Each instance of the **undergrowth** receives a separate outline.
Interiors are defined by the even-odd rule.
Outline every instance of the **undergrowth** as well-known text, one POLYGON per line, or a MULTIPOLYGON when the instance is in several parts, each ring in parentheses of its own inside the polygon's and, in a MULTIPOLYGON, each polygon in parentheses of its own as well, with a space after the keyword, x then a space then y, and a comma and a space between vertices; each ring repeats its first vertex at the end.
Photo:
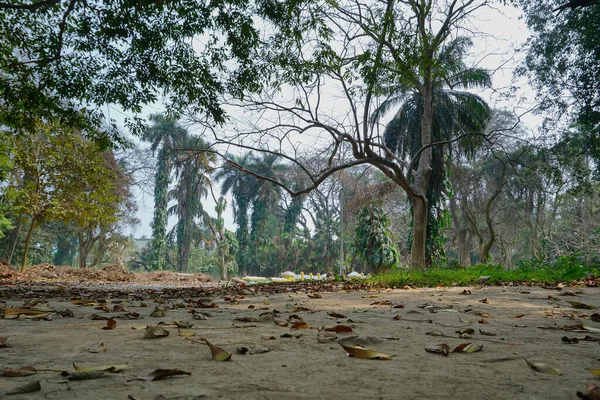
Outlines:
POLYGON ((497 264, 480 264, 466 268, 462 267, 439 267, 422 270, 417 270, 402 268, 396 268, 387 273, 379 275, 371 279, 372 282, 390 286, 402 287, 406 285, 421 287, 434 287, 442 284, 448 286, 456 285, 461 286, 469 286, 483 283, 492 285, 496 284, 517 283, 545 284, 568 283, 581 280, 585 278, 600 278, 600 268, 596 266, 588 266, 570 257, 562 257, 551 263, 547 263, 535 260, 520 263, 512 269, 507 269, 497 264), (482 277, 490 277, 486 279, 479 279, 482 277))

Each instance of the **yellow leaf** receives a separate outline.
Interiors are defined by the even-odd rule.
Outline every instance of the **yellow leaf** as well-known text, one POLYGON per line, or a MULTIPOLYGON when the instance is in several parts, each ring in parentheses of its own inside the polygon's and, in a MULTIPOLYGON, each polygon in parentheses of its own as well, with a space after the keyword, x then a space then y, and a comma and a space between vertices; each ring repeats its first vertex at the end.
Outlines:
POLYGON ((226 361, 231 359, 231 354, 228 353, 222 349, 220 347, 216 346, 207 340, 205 339, 199 339, 201 340, 210 348, 212 355, 213 360, 220 361, 226 361))
POLYGON ((187 332, 183 331, 180 329, 178 329, 178 332, 179 336, 187 337, 191 337, 196 335, 196 332, 187 332))
POLYGON ((392 356, 387 354, 372 350, 367 349, 362 346, 358 344, 354 343, 354 341, 358 337, 346 338, 348 339, 337 341, 342 347, 350 356, 363 359, 391 360, 392 356))

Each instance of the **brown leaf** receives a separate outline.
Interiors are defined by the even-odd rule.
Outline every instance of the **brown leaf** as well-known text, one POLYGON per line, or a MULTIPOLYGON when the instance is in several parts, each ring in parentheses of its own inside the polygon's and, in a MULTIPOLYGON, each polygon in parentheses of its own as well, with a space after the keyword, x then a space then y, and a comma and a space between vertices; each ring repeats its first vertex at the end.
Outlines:
POLYGON ((69 380, 86 380, 99 378, 106 375, 104 371, 79 371, 71 372, 63 371, 60 375, 69 380))
POLYGON ((586 400, 600 400, 600 387, 599 387, 592 383, 588 384, 586 388, 586 392, 584 393, 578 391, 576 394, 579 398, 586 400))
POLYGON ((547 300, 554 301, 559 301, 559 299, 554 297, 550 295, 547 298, 547 300))
POLYGON ((10 345, 6 343, 8 339, 8 337, 0 337, 0 348, 10 347, 10 345))
POLYGON ((489 314, 485 312, 476 312, 472 314, 476 315, 486 318, 493 318, 492 315, 489 314))
POLYGON ((311 293, 307 294, 308 297, 312 299, 318 299, 322 298, 322 295, 318 293, 309 294, 311 293))
POLYGON ((465 344, 461 344, 454 348, 452 352, 456 353, 458 352, 469 353, 478 352, 482 350, 483 345, 475 345, 471 343, 463 343, 465 344))
POLYGON ((464 291, 458 294, 462 295, 470 295, 472 294, 470 290, 462 290, 464 291))
POLYGON ((401 319, 401 315, 399 314, 398 314, 394 316, 393 319, 394 320, 399 320, 401 319))
POLYGON ((42 311, 24 308, 2 308, 4 309, 0 309, 0 313, 2 313, 6 316, 13 315, 26 315, 33 316, 47 314, 47 311, 42 311))
POLYGON ((591 306, 583 303, 571 301, 568 301, 568 302, 573 308, 580 309, 587 309, 592 310, 597 308, 595 306, 591 306))
POLYGON ((192 337, 196 335, 196 332, 192 331, 183 331, 180 329, 178 329, 178 335, 184 337, 192 337))
POLYGON ((371 303, 370 305, 391 305, 391 302, 388 300, 384 300, 386 301, 379 301, 371 303))
POLYGON ((288 326, 288 322, 283 320, 281 320, 273 319, 273 322, 277 325, 282 327, 286 327, 288 326))
POLYGON ((150 316, 153 317, 160 318, 165 317, 167 312, 165 310, 158 306, 156 306, 150 316))
POLYGON ((73 362, 73 367, 75 371, 82 372, 97 372, 99 371, 104 372, 117 373, 121 372, 128 367, 128 364, 103 365, 101 366, 82 367, 77 365, 73 362))
POLYGON ((102 328, 104 330, 112 330, 116 328, 117 323, 118 322, 113 319, 109 319, 108 321, 107 319, 107 326, 102 328))
POLYGON ((478 320, 478 323, 483 324, 489 324, 489 322, 483 318, 482 318, 478 320))
POLYGON ((293 325, 289 328, 292 329, 308 329, 309 327, 307 323, 303 321, 302 321, 291 324, 293 325))
POLYGON ((593 313, 595 314, 590 315, 590 319, 595 322, 600 322, 600 314, 596 313, 593 313))
POLYGON ((166 378, 167 377, 181 375, 186 375, 190 376, 192 372, 186 372, 181 370, 175 369, 156 369, 146 376, 142 377, 140 376, 136 377, 141 380, 148 381, 154 381, 166 378))
POLYGON ((520 315, 516 315, 509 317, 512 318, 521 318, 527 315, 525 314, 518 314, 520 315))
POLYGON ((390 308, 398 309, 405 308, 405 306, 401 304, 396 304, 398 305, 394 305, 390 308))
POLYGON ((466 334, 470 335, 476 332, 475 331, 475 330, 471 328, 463 328, 465 329, 460 329, 454 332, 461 334, 466 334))
POLYGON ((170 334, 168 330, 160 326, 147 326, 144 338, 148 339, 161 338, 168 336, 170 334))
POLYGON ((231 359, 231 354, 228 353, 219 347, 214 345, 206 339, 202 338, 201 341, 205 342, 206 345, 210 348, 212 355, 212 359, 216 361, 226 361, 231 359))
POLYGON ((16 370, 4 369, 0 369, 0 371, 4 376, 11 377, 20 377, 32 375, 37 373, 37 372, 36 368, 30 366, 26 366, 20 368, 16 370))
POLYGON ((562 343, 569 344, 577 344, 579 341, 579 339, 575 338, 569 338, 566 336, 565 336, 561 338, 562 343))
POLYGON ((439 344, 429 347, 424 348, 427 352, 441 354, 447 357, 449 353, 449 347, 448 345, 444 343, 445 344, 439 344))
POLYGON ((115 304, 113 308, 113 311, 116 312, 128 312, 128 310, 124 304, 115 304))
POLYGON ((336 326, 328 328, 325 328, 325 331, 332 332, 353 332, 352 328, 348 326, 342 325, 336 325, 336 326))
POLYGON ((487 332, 480 329, 479 328, 479 333, 486 336, 497 336, 497 334, 495 333, 487 332))
POLYGON ((487 298, 485 298, 483 299, 478 301, 478 302, 486 304, 489 304, 489 302, 487 298))
POLYGON ((261 322, 258 318, 254 317, 237 317, 239 318, 235 318, 233 321, 249 323, 254 322, 261 322))
POLYGON ((333 312, 329 312, 327 315, 333 318, 347 318, 347 316, 339 313, 333 312))
POLYGON ((6 395, 25 394, 34 392, 42 390, 41 389, 40 381, 34 381, 28 383, 24 385, 11 390, 6 393, 6 395))
POLYGON ((100 303, 96 301, 92 300, 80 299, 75 299, 71 300, 71 303, 75 305, 86 306, 100 306, 100 303))

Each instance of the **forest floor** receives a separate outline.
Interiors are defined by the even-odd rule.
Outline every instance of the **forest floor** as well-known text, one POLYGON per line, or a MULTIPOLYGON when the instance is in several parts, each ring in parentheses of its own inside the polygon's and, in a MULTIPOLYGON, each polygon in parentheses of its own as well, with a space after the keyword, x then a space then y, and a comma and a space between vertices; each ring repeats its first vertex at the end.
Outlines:
MULTIPOLYGON (((600 381, 589 370, 600 369, 600 317, 592 308, 600 305, 600 288, 587 287, 533 287, 521 285, 387 289, 341 282, 297 283, 224 288, 199 276, 171 276, 165 281, 147 277, 137 280, 84 283, 50 277, 27 280, 5 267, 0 273, 0 341, 0 371, 7 375, 28 375, 15 377, 0 376, 0 398, 20 388, 36 391, 7 397, 14 399, 194 399, 199 398, 256 399, 577 399, 576 391, 586 392, 586 385, 600 381), (340 343, 349 346, 356 344, 383 354, 365 352, 367 356, 392 357, 388 360, 350 357, 340 343), (233 356, 227 361, 215 361, 202 338, 233 356), (76 372, 74 368, 107 369, 120 372, 76 372), (175 370, 152 375, 156 369, 175 370)), ((58 273, 54 267, 45 266, 38 269, 58 273)), ((215 359, 227 356, 215 348, 215 359)))

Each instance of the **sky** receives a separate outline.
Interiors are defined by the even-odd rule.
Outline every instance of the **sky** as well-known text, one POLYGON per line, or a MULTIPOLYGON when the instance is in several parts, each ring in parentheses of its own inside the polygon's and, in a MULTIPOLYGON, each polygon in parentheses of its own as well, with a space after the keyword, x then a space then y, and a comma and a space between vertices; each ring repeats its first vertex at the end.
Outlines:
MULTIPOLYGON (((521 13, 517 8, 497 4, 494 8, 487 8, 474 14, 470 20, 469 32, 463 32, 470 36, 475 33, 473 40, 474 44, 472 54, 467 64, 486 68, 493 71, 493 82, 494 90, 486 90, 478 93, 493 107, 510 109, 519 115, 529 109, 535 100, 533 91, 524 79, 514 80, 513 71, 523 57, 517 50, 529 36, 525 23, 520 17, 521 13), (510 91, 511 85, 515 87, 510 91)), ((133 229, 129 229, 124 233, 138 238, 143 236, 151 237, 151 229, 150 224, 153 214, 153 200, 152 195, 136 189, 135 195, 139 210, 137 216, 141 221, 139 225, 133 229)), ((108 113, 124 128, 124 118, 134 116, 123 112, 112 106, 107 107, 108 113)), ((232 212, 231 198, 229 196, 227 209, 224 216, 226 229, 235 230, 232 212)), ((524 123, 533 129, 539 122, 539 118, 530 113, 523 117, 524 123)), ((164 110, 161 104, 145 107, 141 116, 145 116, 164 110)), ((214 216, 214 202, 210 195, 203 202, 205 210, 214 216)), ((170 217, 169 228, 175 224, 175 217, 170 217)))

